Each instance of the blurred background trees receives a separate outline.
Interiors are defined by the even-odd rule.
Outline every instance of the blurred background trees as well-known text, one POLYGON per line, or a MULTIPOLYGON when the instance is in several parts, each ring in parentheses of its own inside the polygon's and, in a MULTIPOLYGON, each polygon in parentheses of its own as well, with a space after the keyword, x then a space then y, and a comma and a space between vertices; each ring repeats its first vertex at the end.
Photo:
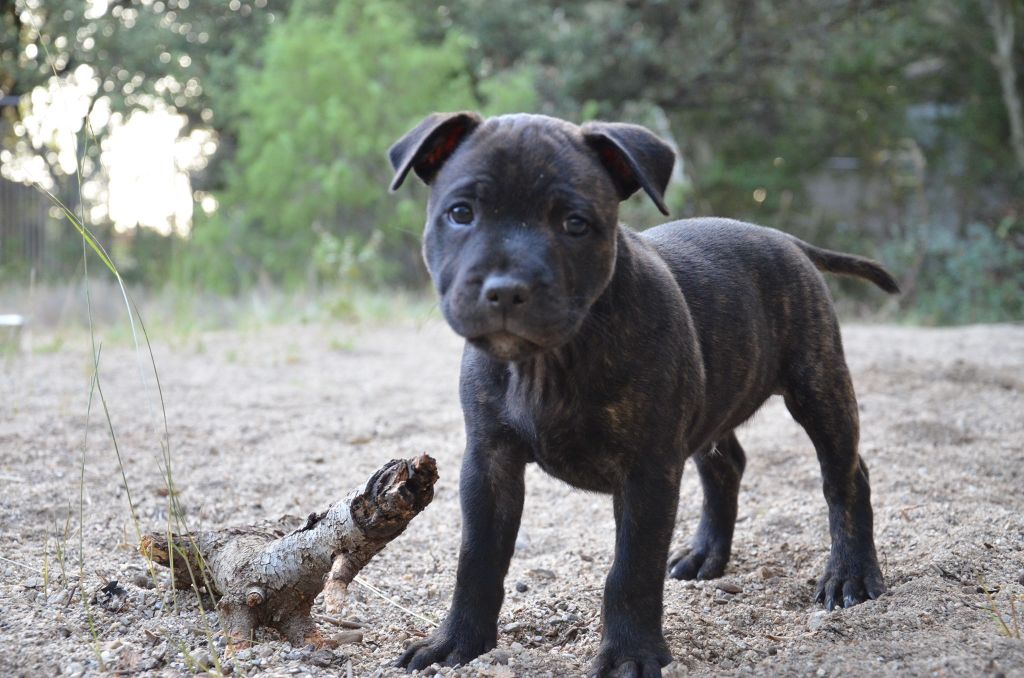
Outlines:
MULTIPOLYGON (((678 146, 681 160, 669 197, 675 216, 718 214, 770 224, 822 244, 884 258, 908 287, 904 311, 927 322, 1021 319, 1024 314, 1024 79, 1024 4, 1019 0, 637 0, 513 1, 311 0, 0 0, 0 276, 21 283, 33 267, 44 280, 73 277, 81 243, 48 209, 47 199, 20 186, 37 183, 83 214, 136 282, 234 293, 256 284, 299 287, 344 283, 422 285, 425 276, 417 255, 424 192, 388 196, 387 145, 429 111, 475 108, 491 113, 529 110, 578 120, 600 117, 644 123, 678 146)), ((638 228, 658 222, 658 215, 640 199, 626 204, 622 219, 638 228)))

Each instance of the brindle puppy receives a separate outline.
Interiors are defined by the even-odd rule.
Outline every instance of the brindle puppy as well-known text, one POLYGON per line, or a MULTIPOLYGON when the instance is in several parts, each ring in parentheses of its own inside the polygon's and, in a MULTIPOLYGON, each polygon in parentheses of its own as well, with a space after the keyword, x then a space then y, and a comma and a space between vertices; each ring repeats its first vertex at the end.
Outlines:
POLYGON ((704 489, 704 513, 688 554, 669 565, 672 578, 705 579, 721 576, 729 559, 745 455, 734 433, 772 394, 781 394, 794 418, 805 428, 817 451, 829 513, 832 550, 816 594, 827 607, 854 605, 885 591, 874 545, 868 472, 858 453, 858 410, 830 296, 819 270, 863 277, 890 293, 898 292, 895 280, 873 261, 820 249, 778 231, 726 219, 692 219, 665 224, 639 234, 617 223, 619 202, 642 188, 666 215, 663 195, 675 159, 670 148, 642 126, 606 123, 574 124, 539 115, 508 115, 485 120, 473 113, 431 114, 390 149, 396 190, 412 170, 431 187, 423 250, 446 320, 466 341, 460 378, 467 442, 461 473, 462 541, 451 611, 435 634, 412 645, 397 663, 410 669, 466 662, 495 646, 503 586, 523 509, 525 464, 532 462, 575 487, 612 495, 616 529, 615 559, 606 583, 603 610, 604 634, 592 674, 658 675, 672 659, 662 633, 663 582, 685 459, 694 458, 704 489))

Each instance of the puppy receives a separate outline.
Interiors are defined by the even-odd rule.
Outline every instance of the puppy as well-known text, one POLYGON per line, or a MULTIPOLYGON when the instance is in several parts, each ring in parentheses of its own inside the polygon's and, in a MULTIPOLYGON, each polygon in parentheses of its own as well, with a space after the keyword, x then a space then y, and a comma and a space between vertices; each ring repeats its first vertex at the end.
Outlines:
POLYGON ((812 440, 820 463, 830 522, 831 554, 817 588, 817 600, 829 607, 852 606, 885 591, 875 549, 868 472, 858 453, 858 409, 829 292, 819 270, 862 277, 892 294, 899 290, 892 276, 870 260, 820 249, 778 231, 736 221, 706 218, 676 221, 638 233, 618 224, 618 203, 641 189, 667 215, 663 195, 675 160, 671 148, 644 127, 597 121, 580 126, 540 115, 510 115, 486 119, 464 112, 429 116, 389 149, 396 191, 411 171, 431 187, 422 251, 448 324, 465 339, 460 388, 467 442, 461 473, 462 539, 452 605, 446 620, 429 638, 412 644, 397 663, 412 670, 433 664, 461 664, 495 647, 504 581, 524 507, 524 466, 531 462, 574 487, 611 495, 616 525, 615 557, 604 588, 602 641, 590 675, 656 676, 672 659, 662 632, 663 584, 684 461, 693 458, 705 492, 702 517, 688 553, 668 566, 675 579, 707 579, 721 576, 729 559, 745 454, 733 431, 776 393, 812 440))

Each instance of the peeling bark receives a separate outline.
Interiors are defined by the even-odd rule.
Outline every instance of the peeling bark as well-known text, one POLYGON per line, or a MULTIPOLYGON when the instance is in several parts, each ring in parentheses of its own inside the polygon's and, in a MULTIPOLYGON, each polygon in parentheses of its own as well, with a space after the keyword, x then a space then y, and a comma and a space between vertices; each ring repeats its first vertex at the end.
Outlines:
POLYGON ((386 544, 403 532, 409 522, 432 500, 437 474, 435 461, 425 454, 414 460, 392 460, 376 471, 366 483, 345 500, 331 505, 325 512, 309 514, 304 526, 286 535, 269 527, 246 527, 172 536, 152 534, 143 537, 138 550, 149 560, 172 569, 175 588, 188 589, 203 587, 220 598, 217 606, 224 631, 233 644, 248 644, 255 629, 264 626, 276 629, 294 645, 328 646, 331 642, 319 633, 309 613, 316 596, 324 589, 329 612, 340 608, 348 585, 356 575, 386 544))

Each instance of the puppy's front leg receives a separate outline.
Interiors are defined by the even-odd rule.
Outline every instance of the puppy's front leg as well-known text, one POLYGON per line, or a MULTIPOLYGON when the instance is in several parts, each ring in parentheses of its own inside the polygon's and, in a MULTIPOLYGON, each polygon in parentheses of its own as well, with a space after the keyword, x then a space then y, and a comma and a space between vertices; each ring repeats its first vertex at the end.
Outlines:
POLYGON ((511 442, 490 440, 474 444, 472 435, 463 461, 460 480, 460 497, 462 513, 462 536, 455 588, 451 609, 441 626, 427 639, 413 643, 396 663, 412 671, 429 666, 435 662, 452 666, 465 663, 497 646, 497 621, 504 594, 503 583, 514 548, 523 506, 525 455, 511 442))
POLYGON ((601 678, 609 675, 647 677, 661 675, 661 668, 671 662, 672 658, 664 639, 662 628, 662 615, 664 574, 678 501, 680 471, 662 466, 654 459, 646 459, 640 468, 635 468, 613 499, 616 522, 616 541, 614 562, 606 581, 603 611, 604 631, 600 649, 591 669, 590 676, 601 678))

